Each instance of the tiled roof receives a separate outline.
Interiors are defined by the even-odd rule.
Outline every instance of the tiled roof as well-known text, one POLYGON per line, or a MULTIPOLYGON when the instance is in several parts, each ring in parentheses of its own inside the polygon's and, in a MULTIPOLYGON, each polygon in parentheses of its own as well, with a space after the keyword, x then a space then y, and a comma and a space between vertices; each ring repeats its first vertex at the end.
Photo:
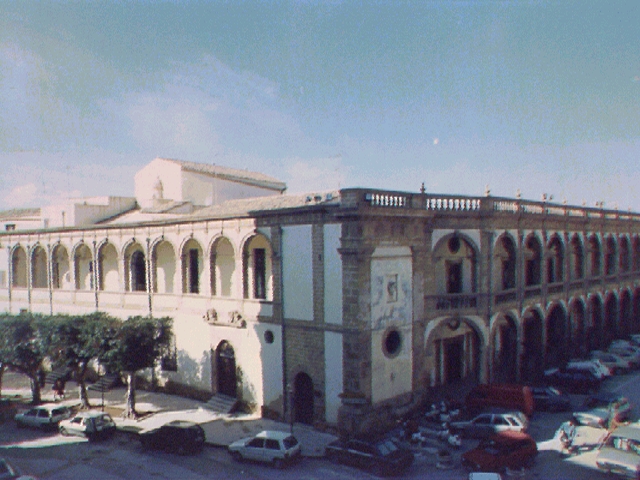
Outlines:
POLYGON ((286 184, 272 177, 261 173, 221 166, 179 160, 175 159, 162 158, 160 159, 179 164, 183 169, 188 171, 210 175, 223 179, 247 184, 279 191, 283 192, 286 188, 286 184))

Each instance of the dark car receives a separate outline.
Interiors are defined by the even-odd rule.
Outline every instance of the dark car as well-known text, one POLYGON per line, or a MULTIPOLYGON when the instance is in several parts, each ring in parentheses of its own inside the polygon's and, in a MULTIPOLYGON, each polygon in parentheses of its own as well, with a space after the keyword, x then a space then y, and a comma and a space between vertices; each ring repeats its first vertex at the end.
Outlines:
POLYGON ((205 433, 201 426, 195 423, 187 421, 176 420, 154 429, 141 432, 139 437, 143 447, 152 449, 163 450, 167 452, 181 454, 192 454, 199 453, 203 449, 205 441, 205 433))
POLYGON ((551 385, 562 388, 572 393, 576 393, 585 394, 599 390, 602 380, 598 377, 589 369, 569 367, 564 368, 555 368, 545 372, 544 377, 546 382, 551 385))
POLYGON ((399 474, 408 469, 414 461, 413 453, 409 450, 399 446, 393 441, 389 439, 385 439, 375 442, 370 442, 358 440, 353 440, 343 441, 339 440, 331 443, 326 447, 325 453, 327 458, 335 462, 349 465, 381 475, 394 475, 399 474))
POLYGON ((555 412, 568 411, 572 408, 570 397, 555 387, 532 387, 531 389, 534 400, 536 410, 541 411, 555 412))
POLYGON ((623 422, 630 419, 632 411, 632 406, 627 398, 614 392, 606 391, 602 391, 587 397, 582 407, 577 411, 573 412, 573 416, 578 424, 602 428, 609 428, 615 423, 623 422))
POLYGON ((512 431, 504 431, 496 434, 482 441, 477 447, 466 452, 462 456, 462 462, 466 467, 476 471, 495 472, 502 472, 508 469, 519 469, 532 466, 537 454, 537 445, 535 441, 532 437, 525 433, 512 431))

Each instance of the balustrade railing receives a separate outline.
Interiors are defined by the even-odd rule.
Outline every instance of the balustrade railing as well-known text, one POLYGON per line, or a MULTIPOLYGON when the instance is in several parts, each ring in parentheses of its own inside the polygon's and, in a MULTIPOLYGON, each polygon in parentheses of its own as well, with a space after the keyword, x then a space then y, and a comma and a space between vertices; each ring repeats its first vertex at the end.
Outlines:
POLYGON ((473 309, 478 308, 479 304, 479 296, 476 292, 469 294, 447 294, 431 296, 426 296, 425 299, 428 308, 434 310, 442 310, 473 309))

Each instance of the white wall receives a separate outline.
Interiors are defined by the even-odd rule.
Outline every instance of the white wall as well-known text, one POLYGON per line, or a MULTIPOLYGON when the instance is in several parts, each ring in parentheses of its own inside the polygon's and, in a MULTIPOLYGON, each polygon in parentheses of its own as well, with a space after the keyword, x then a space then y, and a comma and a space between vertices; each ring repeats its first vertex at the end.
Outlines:
POLYGON ((282 252, 283 272, 284 307, 284 317, 301 320, 313 320, 312 253, 312 229, 310 225, 284 227, 282 232, 283 244, 282 252))
POLYGON ((272 190, 249 185, 213 177, 213 176, 185 170, 182 174, 183 181, 182 190, 182 198, 191 202, 195 205, 212 205, 221 203, 227 200, 236 199, 260 197, 278 194, 272 190))
POLYGON ((158 181, 161 181, 163 189, 163 198, 179 201, 183 201, 182 180, 182 171, 179 164, 162 159, 156 158, 136 173, 134 178, 135 184, 135 196, 138 202, 144 209, 153 206, 153 198, 156 192, 155 187, 158 181))
POLYGON ((336 225, 325 225, 324 230, 324 267, 325 271, 324 286, 324 307, 325 323, 342 324, 342 308, 343 304, 342 287, 342 265, 341 256, 337 249, 340 248, 341 224, 336 225))
POLYGON ((325 332, 325 410, 326 422, 336 424, 338 419, 338 411, 342 401, 338 395, 343 392, 343 343, 342 334, 333 332, 325 332))

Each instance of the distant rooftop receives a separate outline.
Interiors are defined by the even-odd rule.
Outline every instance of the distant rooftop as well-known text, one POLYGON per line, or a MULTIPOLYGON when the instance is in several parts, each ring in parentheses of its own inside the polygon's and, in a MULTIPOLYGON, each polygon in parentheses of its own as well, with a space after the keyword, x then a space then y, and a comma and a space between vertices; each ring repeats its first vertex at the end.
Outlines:
POLYGON ((15 220, 24 219, 30 217, 39 217, 41 212, 41 208, 23 208, 19 209, 15 209, 0 211, 0 220, 15 220))

